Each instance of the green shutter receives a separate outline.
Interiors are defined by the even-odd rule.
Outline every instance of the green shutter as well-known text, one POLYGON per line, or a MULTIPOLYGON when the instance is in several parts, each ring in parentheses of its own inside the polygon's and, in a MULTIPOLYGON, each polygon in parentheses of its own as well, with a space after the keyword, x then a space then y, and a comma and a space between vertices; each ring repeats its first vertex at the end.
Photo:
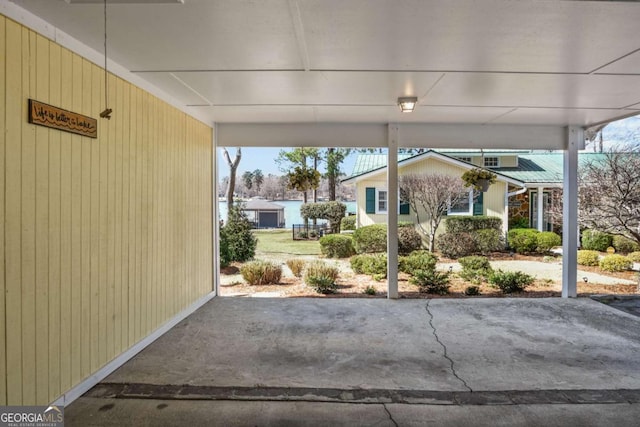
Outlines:
POLYGON ((367 187, 366 190, 366 213, 375 213, 375 198, 376 200, 375 194, 376 190, 372 187, 367 187))
POLYGON ((400 206, 399 210, 399 214, 403 215, 407 215, 410 214, 410 205, 407 203, 401 203, 400 206))
POLYGON ((475 216, 479 216, 483 215, 483 194, 481 191, 478 196, 474 201, 473 206, 473 215, 475 216))

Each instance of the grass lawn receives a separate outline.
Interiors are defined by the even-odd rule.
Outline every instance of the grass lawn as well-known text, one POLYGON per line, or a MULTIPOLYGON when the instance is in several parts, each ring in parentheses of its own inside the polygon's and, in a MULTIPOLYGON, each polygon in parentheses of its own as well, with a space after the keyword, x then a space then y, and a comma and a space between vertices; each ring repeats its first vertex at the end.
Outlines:
POLYGON ((292 230, 284 230, 254 230, 253 233, 258 239, 256 255, 273 253, 280 254, 303 255, 319 255, 321 254, 319 241, 315 240, 292 240, 292 230))

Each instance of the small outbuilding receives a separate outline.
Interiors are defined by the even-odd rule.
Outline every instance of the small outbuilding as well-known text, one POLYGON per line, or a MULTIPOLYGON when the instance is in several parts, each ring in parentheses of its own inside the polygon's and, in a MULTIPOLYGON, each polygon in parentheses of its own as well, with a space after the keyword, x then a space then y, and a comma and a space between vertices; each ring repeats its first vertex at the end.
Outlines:
POLYGON ((285 228, 285 223, 284 206, 278 204, 262 198, 252 198, 244 204, 243 211, 252 223, 254 228, 285 228))

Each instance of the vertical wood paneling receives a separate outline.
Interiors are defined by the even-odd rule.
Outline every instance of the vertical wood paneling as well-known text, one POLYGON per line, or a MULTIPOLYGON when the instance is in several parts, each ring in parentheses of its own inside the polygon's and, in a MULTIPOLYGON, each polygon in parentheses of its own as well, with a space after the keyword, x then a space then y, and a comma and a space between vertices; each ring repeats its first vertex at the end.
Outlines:
MULTIPOLYGON (((61 241, 60 258, 60 278, 61 282, 60 303, 60 393, 71 388, 72 380, 72 331, 73 327, 72 322, 73 299, 72 288, 74 281, 79 284, 79 256, 74 261, 72 248, 73 242, 78 241, 77 247, 79 250, 79 237, 74 241, 74 220, 79 217, 74 211, 74 187, 79 188, 79 174, 77 174, 78 184, 74 183, 73 178, 75 168, 80 172, 80 164, 74 164, 74 159, 79 162, 79 150, 73 151, 72 144, 72 137, 70 133, 60 132, 60 151, 61 187, 60 230, 61 241)), ((60 85, 61 107, 73 111, 72 98, 72 58, 70 52, 65 49, 60 50, 60 85)))
MULTIPOLYGON (((22 142, 22 186, 21 190, 22 202, 22 306, 22 323, 23 327, 22 346, 22 362, 23 400, 28 401, 36 401, 36 381, 35 377, 37 369, 35 344, 36 336, 36 299, 35 294, 36 282, 36 233, 36 149, 35 128, 23 121, 22 142)), ((27 99, 35 94, 36 47, 35 35, 22 27, 22 111, 27 111, 28 106, 27 99)))
MULTIPOLYGON (((0 190, 0 331, 6 331, 5 293, 6 292, 5 279, 5 192, 0 190)), ((6 335, 0 335, 0 405, 7 405, 7 378, 6 339, 6 335)), ((0 102, 4 103, 5 97, 5 59, 6 55, 5 48, 6 41, 5 28, 5 18, 0 15, 0 102)), ((0 113, 0 172, 0 188, 5 189, 5 135, 6 131, 5 124, 5 114, 4 111, 0 113)))
POLYGON ((48 404, 212 289, 211 228, 211 129, 129 83, 110 75, 108 92, 104 94, 104 70, 6 18, 0 16, 0 140, 1 190, 0 195, 0 329, 0 404, 48 404), (96 118, 105 107, 105 95, 114 111, 111 120, 99 119, 97 140, 28 124, 26 116, 29 97, 96 118))
MULTIPOLYGON (((61 132, 54 130, 48 130, 49 138, 49 183, 48 206, 49 246, 48 250, 49 258, 49 266, 48 289, 49 297, 48 306, 49 310, 48 327, 48 368, 49 382, 48 400, 52 400, 61 393, 60 382, 61 300, 61 166, 61 132)), ((46 41, 49 49, 49 102, 53 105, 61 105, 60 46, 46 41)), ((39 354, 39 357, 46 357, 46 354, 39 354)))
POLYGON ((5 144, 6 161, 5 174, 5 236, 6 294, 7 384, 7 404, 12 405, 21 404, 22 400, 22 284, 21 215, 22 209, 21 188, 22 112, 22 44, 22 29, 17 23, 7 20, 5 25, 6 41, 5 61, 6 76, 4 108, 6 121, 5 144))

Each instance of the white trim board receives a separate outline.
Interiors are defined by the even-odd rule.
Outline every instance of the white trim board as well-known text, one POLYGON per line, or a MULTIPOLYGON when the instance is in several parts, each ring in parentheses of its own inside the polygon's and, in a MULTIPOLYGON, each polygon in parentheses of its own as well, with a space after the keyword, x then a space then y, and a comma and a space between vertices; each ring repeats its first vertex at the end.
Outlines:
POLYGON ((123 365, 156 340, 198 309, 215 297, 215 292, 212 292, 199 299, 147 336, 139 341, 131 347, 77 385, 76 385, 50 404, 57 406, 67 406, 77 399, 117 369, 123 365))

